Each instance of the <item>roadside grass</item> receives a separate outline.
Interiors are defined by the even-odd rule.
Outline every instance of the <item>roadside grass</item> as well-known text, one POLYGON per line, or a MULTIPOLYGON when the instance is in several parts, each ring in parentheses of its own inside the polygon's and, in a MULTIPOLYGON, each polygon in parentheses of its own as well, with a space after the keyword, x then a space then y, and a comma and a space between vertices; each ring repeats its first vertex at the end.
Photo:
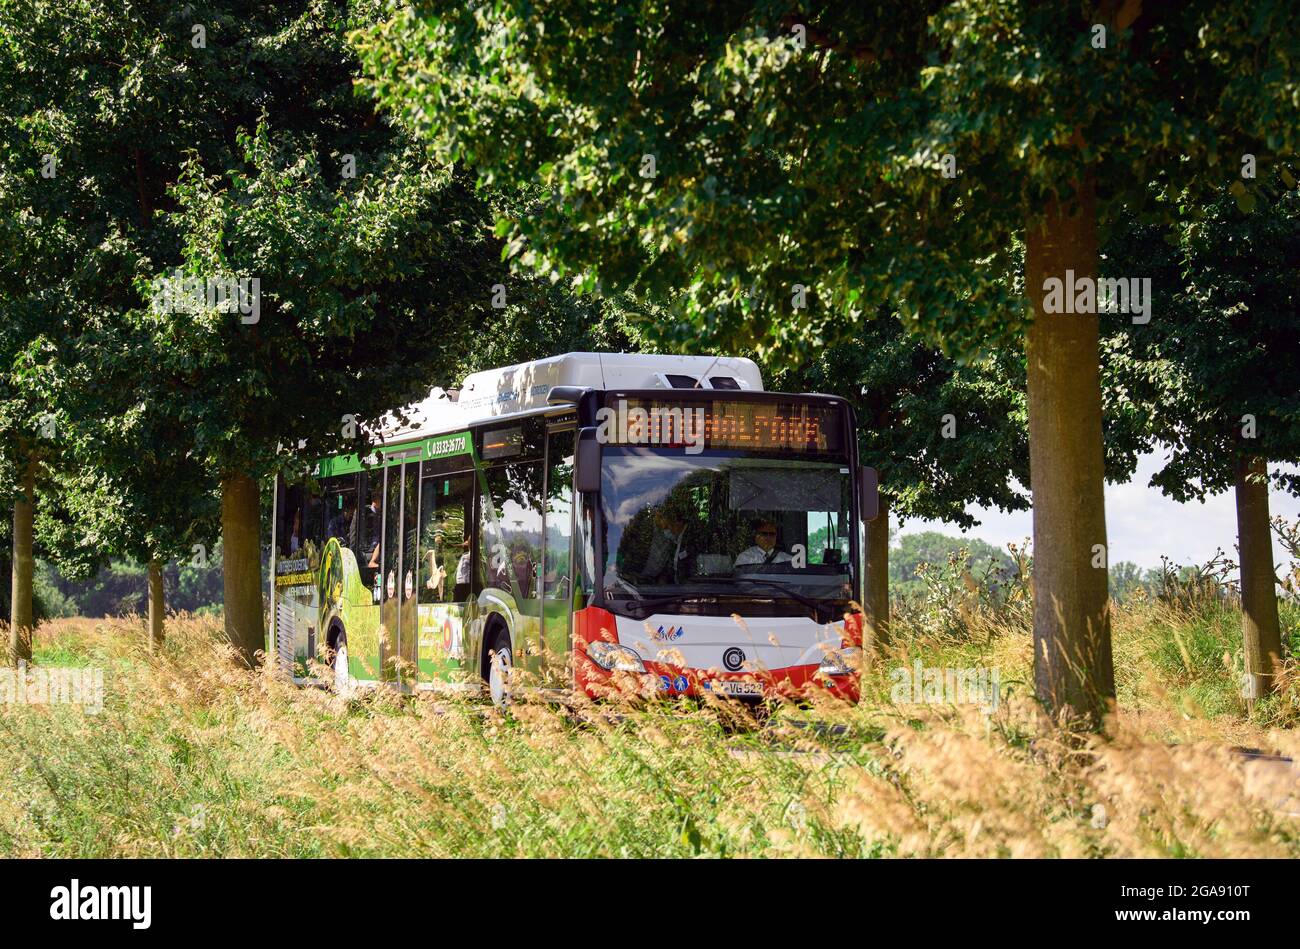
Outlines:
MULTIPOLYGON (((1113 635, 1120 706, 1110 741, 1065 737, 1045 724, 1032 698, 1032 640, 1024 613, 972 613, 961 628, 900 614, 889 654, 863 671, 864 701, 854 708, 822 700, 805 709, 778 709, 765 729, 737 729, 724 708, 680 703, 564 708, 523 703, 506 716, 480 702, 365 693, 347 702, 322 689, 295 688, 269 674, 240 671, 222 640, 219 617, 171 618, 165 648, 150 656, 140 620, 60 620, 40 627, 35 642, 37 665, 103 668, 106 693, 98 715, 70 705, 0 705, 0 852, 9 856, 554 856, 649 857, 744 856, 1300 856, 1300 819, 1279 813, 1229 748, 1240 745, 1297 756, 1299 691, 1292 675, 1281 694, 1246 716, 1239 694, 1239 616, 1224 606, 1180 611, 1148 600, 1117 609, 1113 635), (975 704, 891 702, 898 668, 997 668, 999 705, 988 715, 975 704)), ((1298 613, 1288 603, 1283 619, 1294 636, 1298 613)))

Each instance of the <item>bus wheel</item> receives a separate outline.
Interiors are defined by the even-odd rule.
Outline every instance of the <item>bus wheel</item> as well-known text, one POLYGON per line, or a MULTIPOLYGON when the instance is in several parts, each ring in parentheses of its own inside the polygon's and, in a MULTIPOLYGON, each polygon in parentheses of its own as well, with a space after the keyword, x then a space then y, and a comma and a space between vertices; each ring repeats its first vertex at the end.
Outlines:
POLYGON ((334 691, 341 697, 350 699, 353 689, 353 682, 350 672, 346 634, 340 630, 334 646, 332 662, 334 691))
POLYGON ((493 637, 490 648, 489 673, 489 692, 494 705, 505 709, 510 703, 509 685, 512 668, 512 653, 508 632, 503 629, 498 629, 493 637))

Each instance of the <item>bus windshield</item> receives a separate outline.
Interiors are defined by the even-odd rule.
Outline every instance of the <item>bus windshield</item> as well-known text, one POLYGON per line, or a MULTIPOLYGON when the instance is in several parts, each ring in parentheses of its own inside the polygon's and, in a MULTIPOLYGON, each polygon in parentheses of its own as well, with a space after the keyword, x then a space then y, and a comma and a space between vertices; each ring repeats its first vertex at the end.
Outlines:
POLYGON ((672 611, 723 615, 740 611, 745 601, 755 604, 755 612, 773 612, 756 603, 779 606, 776 612, 812 612, 829 619, 852 598, 850 507, 851 477, 847 461, 761 457, 746 452, 708 450, 694 456, 639 447, 607 447, 603 455, 601 502, 604 520, 603 588, 610 606, 635 617, 672 611))

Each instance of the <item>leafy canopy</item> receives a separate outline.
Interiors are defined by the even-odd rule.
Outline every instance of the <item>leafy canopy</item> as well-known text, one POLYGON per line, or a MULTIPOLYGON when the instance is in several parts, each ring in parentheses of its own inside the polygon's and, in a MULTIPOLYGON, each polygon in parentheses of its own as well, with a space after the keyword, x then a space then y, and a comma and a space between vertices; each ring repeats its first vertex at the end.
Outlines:
POLYGON ((549 200, 538 214, 502 222, 502 235, 521 264, 587 289, 633 288, 677 304, 674 332, 682 343, 704 335, 738 349, 800 349, 853 333, 883 305, 952 352, 976 352, 1021 330, 1026 311, 1002 279, 1015 234, 1039 215, 1047 197, 1068 195, 1084 173, 1098 181, 1103 223, 1160 169, 1188 183, 1228 184, 1246 150, 1266 161, 1300 142, 1300 29, 1289 2, 1262 0, 1225 6, 1205 0, 1161 7, 1134 18, 1140 4, 1056 2, 1017 5, 988 0, 917 4, 696 3, 677 0, 639 5, 583 0, 536 5, 522 0, 417 2, 357 39, 372 91, 448 163, 464 161, 489 185, 507 182, 542 186, 549 200), (1106 47, 1093 47, 1096 23, 1107 26, 1106 47), (946 154, 956 161, 956 177, 941 174, 946 154))
MULTIPOLYGON (((1167 460, 1151 481, 1176 500, 1200 499, 1234 485, 1238 459, 1256 457, 1275 462, 1300 462, 1300 222, 1300 192, 1278 175, 1269 186, 1257 188, 1246 211, 1229 191, 1202 207, 1178 229, 1174 243, 1163 242, 1153 226, 1134 220, 1114 237, 1106 253, 1122 258, 1142 253, 1155 286, 1164 290, 1161 309, 1148 324, 1128 327, 1124 343, 1142 374, 1124 376, 1137 405, 1146 405, 1152 434, 1167 448, 1167 460)), ((1300 475, 1281 470, 1273 477, 1282 488, 1300 494, 1300 475)), ((1172 200, 1163 189, 1155 201, 1172 200)))

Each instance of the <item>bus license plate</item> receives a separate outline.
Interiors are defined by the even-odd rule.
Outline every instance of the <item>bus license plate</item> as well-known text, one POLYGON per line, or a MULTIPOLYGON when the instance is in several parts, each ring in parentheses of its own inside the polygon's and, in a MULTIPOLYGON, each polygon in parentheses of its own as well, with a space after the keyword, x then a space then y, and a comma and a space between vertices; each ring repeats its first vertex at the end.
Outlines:
POLYGON ((719 680, 712 683, 712 690, 733 696, 762 696, 764 692, 763 685, 758 682, 729 680, 719 680))

